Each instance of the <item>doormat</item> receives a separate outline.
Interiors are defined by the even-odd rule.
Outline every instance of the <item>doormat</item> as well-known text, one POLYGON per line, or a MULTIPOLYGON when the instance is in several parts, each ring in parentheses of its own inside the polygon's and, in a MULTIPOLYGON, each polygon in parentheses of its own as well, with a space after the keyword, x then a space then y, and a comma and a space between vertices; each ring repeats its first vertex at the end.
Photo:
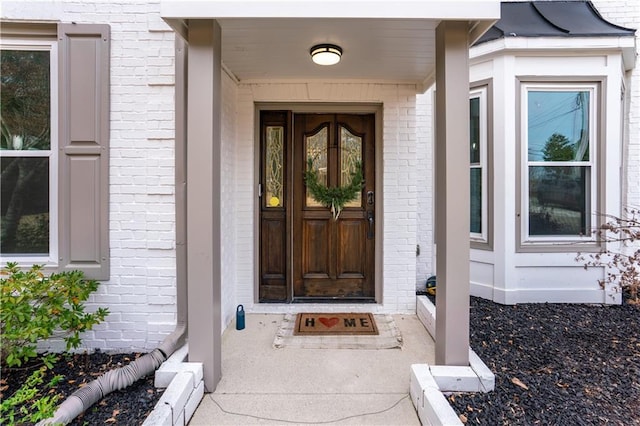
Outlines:
POLYGON ((297 313, 294 335, 377 335, 378 331, 374 317, 371 313, 333 313, 329 314, 317 313, 297 313))
MULTIPOLYGON (((296 324, 297 314, 286 314, 283 319, 276 333, 273 343, 273 347, 280 349, 286 348, 303 349, 395 349, 402 348, 403 344, 403 339, 400 331, 391 315, 378 314, 373 315, 378 330, 378 334, 362 335, 344 334, 336 335, 326 334, 294 335, 294 331, 296 324)), ((323 317, 334 318, 336 314, 324 314, 323 317)))

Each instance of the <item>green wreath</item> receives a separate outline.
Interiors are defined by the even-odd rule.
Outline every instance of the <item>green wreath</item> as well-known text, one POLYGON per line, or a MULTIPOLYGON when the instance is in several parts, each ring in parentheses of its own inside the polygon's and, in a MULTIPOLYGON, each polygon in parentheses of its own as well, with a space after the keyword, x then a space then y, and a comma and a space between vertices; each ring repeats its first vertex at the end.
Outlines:
POLYGON ((330 188, 319 182, 318 176, 313 166, 313 160, 308 158, 308 166, 304 176, 306 187, 315 200, 325 207, 329 207, 335 220, 337 220, 342 210, 347 203, 355 199, 362 190, 364 181, 362 171, 361 163, 357 161, 355 170, 351 174, 351 181, 345 186, 338 186, 330 188))

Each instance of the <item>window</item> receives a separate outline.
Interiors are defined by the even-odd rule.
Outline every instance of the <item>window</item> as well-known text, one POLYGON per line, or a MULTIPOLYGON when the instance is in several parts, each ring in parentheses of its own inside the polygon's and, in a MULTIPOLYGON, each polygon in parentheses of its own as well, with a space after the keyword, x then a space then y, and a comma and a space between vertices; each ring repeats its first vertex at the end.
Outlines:
POLYGON ((472 241, 487 242, 487 222, 488 218, 487 207, 487 106, 487 86, 472 89, 470 93, 470 187, 470 232, 472 241))
POLYGON ((492 187, 493 183, 492 160, 492 80, 488 79, 471 83, 469 95, 470 126, 469 151, 470 175, 470 245, 472 249, 492 250, 492 230, 493 226, 492 209, 492 187))
POLYGON ((57 260, 57 123, 54 119, 57 115, 55 97, 51 95, 57 91, 57 46, 51 42, 2 44, 0 52, 0 71, 1 93, 0 101, 1 121, 0 158, 1 168, 1 188, 0 211, 2 230, 0 240, 0 250, 5 260, 27 260, 33 263, 51 263, 57 260))
POLYGON ((109 93, 109 25, 2 22, 0 28, 0 128, 0 216, 1 223, 0 262, 17 261, 20 265, 44 264, 48 271, 81 269, 90 278, 104 280, 109 279, 108 200, 109 93))
POLYGON ((597 86, 593 84, 554 84, 530 83, 522 85, 523 110, 522 115, 523 148, 522 211, 522 241, 529 244, 580 241, 591 241, 591 220, 593 209, 597 205, 596 176, 596 124, 597 86))

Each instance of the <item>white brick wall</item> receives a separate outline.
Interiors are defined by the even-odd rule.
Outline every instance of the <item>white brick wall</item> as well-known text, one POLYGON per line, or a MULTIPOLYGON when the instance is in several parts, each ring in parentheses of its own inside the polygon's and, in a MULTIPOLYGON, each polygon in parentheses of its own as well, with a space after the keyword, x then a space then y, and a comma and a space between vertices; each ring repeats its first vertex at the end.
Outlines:
POLYGON ((238 95, 238 113, 237 168, 237 182, 235 187, 238 205, 237 216, 238 239, 237 244, 237 290, 238 302, 253 311, 281 311, 290 309, 286 306, 270 305, 254 305, 254 278, 255 274, 254 243, 255 192, 253 171, 255 162, 256 146, 254 135, 254 102, 260 102, 374 102, 383 104, 384 127, 383 131, 384 145, 381 153, 384 165, 382 194, 384 207, 384 233, 379 242, 383 244, 384 264, 383 280, 384 284, 383 303, 375 309, 387 312, 415 312, 415 256, 417 211, 416 170, 417 164, 416 151, 415 90, 413 86, 387 84, 297 83, 293 84, 240 84, 238 95))
POLYGON ((435 236, 433 231, 434 209, 434 195, 433 191, 434 185, 433 152, 433 90, 429 89, 426 93, 417 96, 416 117, 417 145, 417 175, 416 179, 417 187, 417 220, 417 243, 420 247, 420 254, 417 258, 416 273, 416 288, 423 289, 426 283, 426 279, 434 273, 433 257, 435 236))
POLYGON ((416 129, 416 99, 414 87, 390 86, 383 88, 382 96, 384 100, 383 113, 383 192, 384 202, 383 263, 384 267, 383 280, 383 301, 385 310, 392 312, 415 312, 416 246, 417 224, 417 167, 416 144, 417 140, 416 129))
MULTIPOLYGON (((236 260, 234 264, 236 271, 236 281, 224 284, 234 285, 236 301, 225 308, 227 315, 233 315, 232 309, 235 309, 235 304, 244 304, 245 308, 251 305, 254 299, 254 282, 255 272, 254 249, 255 209, 256 203, 254 181, 254 155, 255 147, 253 143, 255 130, 252 124, 254 120, 253 102, 251 92, 246 86, 237 87, 236 103, 236 147, 235 183, 232 188, 235 192, 236 218, 236 240, 234 244, 236 252, 236 260)), ((230 320, 226 316, 223 320, 230 320)))
MULTIPOLYGON (((624 154, 626 161, 625 165, 624 183, 626 192, 622 199, 624 205, 640 208, 640 62, 636 68, 626 74, 626 105, 627 117, 625 117, 625 142, 626 146, 624 154)), ((633 0, 594 0, 593 3, 603 17, 610 22, 624 27, 636 29, 636 46, 640 46, 640 2, 633 0)))
MULTIPOLYGON (((622 202, 623 206, 640 209, 640 60, 634 69, 626 73, 626 90, 625 109, 626 113, 624 130, 625 136, 623 154, 623 191, 622 202)), ((602 16, 610 22, 624 27, 636 29, 636 47, 640 47, 640 2, 633 0, 593 0, 594 4, 602 16)), ((632 247, 626 247, 629 253, 636 249, 632 247)), ((635 245, 640 247, 640 241, 635 245)))
POLYGON ((111 51, 110 218, 111 280, 101 284, 88 307, 108 306, 110 311, 107 321, 84 335, 84 344, 88 347, 125 351, 153 349, 175 326, 175 237, 174 190, 174 34, 159 17, 159 2, 145 1, 118 2, 54 1, 36 3, 3 1, 0 13, 4 19, 47 20, 82 23, 108 23, 111 28, 111 51))
POLYGON ((223 330, 232 319, 234 314, 237 289, 237 281, 238 271, 237 266, 238 252, 236 242, 238 238, 238 205, 235 188, 236 180, 246 173, 236 166, 238 160, 237 156, 236 139, 237 124, 236 119, 236 108, 237 86, 227 75, 223 73, 222 86, 223 95, 222 128, 222 148, 223 152, 222 165, 222 206, 221 225, 223 230, 222 237, 222 323, 223 330))

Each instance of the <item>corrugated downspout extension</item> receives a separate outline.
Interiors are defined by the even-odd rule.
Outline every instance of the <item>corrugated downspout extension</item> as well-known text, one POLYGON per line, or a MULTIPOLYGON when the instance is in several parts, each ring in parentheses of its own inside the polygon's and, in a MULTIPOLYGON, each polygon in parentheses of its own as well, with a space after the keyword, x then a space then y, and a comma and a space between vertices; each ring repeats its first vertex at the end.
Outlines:
POLYGON ((165 360, 169 358, 174 352, 185 344, 186 340, 186 331, 187 329, 185 321, 179 321, 176 326, 175 330, 163 340, 163 342, 156 348, 165 356, 165 360))
POLYGON ((111 392, 126 388, 138 380, 153 373, 184 341, 186 326, 181 323, 171 335, 167 336, 158 348, 123 367, 111 370, 72 394, 58 407, 52 418, 43 420, 36 425, 40 426, 58 424, 66 425, 72 421, 80 414, 111 392))
POLYGON ((106 395, 114 391, 126 388, 141 378, 155 371, 166 359, 163 353, 158 349, 154 349, 153 351, 143 356, 123 367, 109 371, 75 392, 60 404, 57 409, 52 418, 41 421, 38 425, 64 424, 65 425, 69 423, 88 408, 100 400, 106 395))
POLYGON ((162 363, 166 359, 164 354, 158 349, 154 349, 153 351, 145 355, 123 367, 112 370, 106 373, 75 392, 64 401, 58 408, 55 413, 53 418, 45 420, 39 423, 43 425, 54 424, 68 424, 81 413, 108 394, 114 391, 126 388, 139 379, 146 376, 156 370, 162 363))

